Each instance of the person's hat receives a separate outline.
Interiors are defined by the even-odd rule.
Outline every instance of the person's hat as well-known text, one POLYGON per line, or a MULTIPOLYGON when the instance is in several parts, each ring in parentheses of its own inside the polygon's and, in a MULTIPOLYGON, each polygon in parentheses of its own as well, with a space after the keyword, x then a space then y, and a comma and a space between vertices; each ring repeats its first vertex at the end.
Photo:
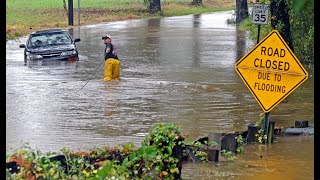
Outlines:
POLYGON ((110 38, 110 39, 112 38, 108 35, 104 36, 103 35, 102 39, 106 39, 110 38))

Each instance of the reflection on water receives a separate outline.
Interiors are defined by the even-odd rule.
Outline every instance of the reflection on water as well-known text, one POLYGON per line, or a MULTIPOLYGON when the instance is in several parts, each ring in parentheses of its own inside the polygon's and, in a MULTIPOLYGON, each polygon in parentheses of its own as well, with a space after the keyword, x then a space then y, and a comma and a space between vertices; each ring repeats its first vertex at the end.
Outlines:
POLYGON ((39 60, 36 60, 32 61, 27 61, 26 67, 27 65, 30 68, 34 68, 38 66, 63 66, 61 67, 66 66, 75 66, 78 64, 74 61, 61 61, 51 60, 45 61, 39 60))
MULTIPOLYGON (((8 41, 6 51, 6 147, 18 147, 21 141, 27 142, 43 151, 57 151, 64 147, 72 149, 89 149, 95 146, 115 146, 132 141, 138 147, 153 124, 163 122, 172 122, 182 127, 184 133, 189 134, 188 141, 216 132, 246 131, 248 125, 257 121, 262 110, 233 68, 235 62, 256 44, 248 38, 248 33, 238 31, 236 27, 225 23, 227 18, 232 16, 232 11, 218 13, 151 19, 125 21, 81 27, 81 32, 74 28, 72 34, 80 37, 81 41, 78 45, 80 60, 76 62, 31 62, 25 67, 23 61, 23 51, 18 44, 26 42, 26 36, 16 41, 8 41), (121 61, 121 81, 103 82, 103 44, 100 37, 107 33, 113 37, 113 42, 119 49, 119 57, 121 61)), ((269 171, 281 166, 288 166, 292 169, 297 168, 305 168, 305 164, 313 164, 312 157, 298 160, 293 159, 301 146, 293 141, 284 141, 269 148, 273 155, 268 155, 261 161, 251 156, 235 163, 222 163, 214 166, 226 174, 238 176, 241 170, 250 167, 259 173, 251 173, 252 177, 259 177, 269 175, 269 171), (286 157, 276 165, 269 164, 267 169, 261 168, 268 160, 286 157), (284 149, 293 149, 286 154, 284 149), (256 165, 249 165, 252 160, 256 165)), ((287 101, 278 105, 270 114, 270 118, 276 122, 276 126, 292 126, 296 120, 308 120, 312 125, 314 121, 313 110, 313 79, 309 78, 305 83, 289 96, 287 101)), ((198 169, 201 177, 206 178, 206 170, 203 174, 202 165, 185 165, 185 169, 198 169)), ((283 173, 290 179, 292 175, 283 170, 275 174, 283 173)), ((303 171, 313 175, 313 171, 304 169, 303 171)), ((209 172, 216 173, 209 164, 209 172)), ((247 177, 251 176, 240 173, 240 177, 247 177)), ((313 152, 310 146, 307 152, 313 152)))
POLYGON ((187 163, 183 165, 182 174, 183 179, 234 179, 247 180, 282 179, 312 180, 314 176, 314 164, 312 163, 314 159, 314 141, 313 136, 302 136, 300 137, 279 137, 277 143, 265 146, 266 145, 248 145, 244 147, 244 154, 239 156, 235 161, 229 161, 214 163, 216 162, 204 163, 187 163), (300 152, 296 150, 300 148, 300 152))

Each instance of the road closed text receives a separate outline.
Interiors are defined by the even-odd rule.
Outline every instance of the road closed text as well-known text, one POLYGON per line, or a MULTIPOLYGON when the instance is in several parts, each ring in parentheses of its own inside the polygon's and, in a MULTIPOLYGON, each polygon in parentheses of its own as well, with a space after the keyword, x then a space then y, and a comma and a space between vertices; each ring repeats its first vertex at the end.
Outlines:
POLYGON ((261 50, 260 54, 261 56, 254 59, 253 63, 254 67, 258 68, 262 70, 257 73, 257 77, 259 81, 260 82, 254 82, 254 87, 253 85, 254 90, 269 92, 282 93, 286 93, 286 86, 282 85, 284 83, 281 83, 282 77, 281 73, 277 73, 280 72, 289 71, 290 69, 290 63, 285 61, 286 51, 282 49, 275 48, 262 46, 260 50, 261 50), (266 71, 262 69, 267 69, 266 71))
POLYGON ((270 59, 256 58, 254 61, 254 66, 258 68, 264 68, 276 70, 287 71, 290 69, 290 64, 287 62, 286 62, 279 60, 274 60, 276 58, 285 58, 286 52, 284 49, 281 49, 269 47, 269 48, 262 46, 261 49, 261 56, 264 56, 271 57, 270 59), (273 60, 269 60, 272 58, 273 60))
POLYGON ((285 93, 286 91, 286 87, 281 85, 276 85, 263 83, 259 83, 255 82, 254 85, 254 89, 257 90, 261 91, 274 92, 285 93))

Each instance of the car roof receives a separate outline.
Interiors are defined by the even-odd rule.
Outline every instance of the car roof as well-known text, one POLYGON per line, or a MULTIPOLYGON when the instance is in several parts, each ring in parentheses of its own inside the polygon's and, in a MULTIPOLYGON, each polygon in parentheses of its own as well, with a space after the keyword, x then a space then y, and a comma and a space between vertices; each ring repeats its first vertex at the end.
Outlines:
POLYGON ((54 32, 68 32, 66 30, 62 29, 44 29, 46 30, 41 30, 30 33, 33 34, 42 34, 54 32))

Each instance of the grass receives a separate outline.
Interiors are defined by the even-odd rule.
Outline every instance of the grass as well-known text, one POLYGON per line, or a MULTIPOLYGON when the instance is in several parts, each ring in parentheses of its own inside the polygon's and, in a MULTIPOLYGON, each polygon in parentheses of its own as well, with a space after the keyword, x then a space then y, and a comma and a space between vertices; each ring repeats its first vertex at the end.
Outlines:
MULTIPOLYGON (((203 5, 199 6, 195 6, 191 5, 192 0, 162 0, 161 3, 162 13, 154 14, 149 14, 147 11, 147 7, 143 2, 143 0, 87 0, 83 1, 80 1, 80 21, 81 25, 101 23, 131 19, 137 19, 151 17, 167 16, 176 16, 226 10, 230 10, 235 8, 235 0, 203 0, 203 5)), ((20 36, 29 34, 30 32, 42 29, 53 28, 68 28, 68 18, 67 11, 64 9, 63 0, 6 0, 6 39, 14 39, 20 36)), ((77 26, 78 20, 78 0, 73 0, 74 14, 74 25, 77 26)))
MULTIPOLYGON (((239 30, 245 31, 249 31, 250 32, 249 35, 251 39, 256 40, 257 40, 258 28, 257 24, 253 24, 252 21, 252 17, 250 16, 242 21, 239 25, 239 30)), ((261 40, 272 31, 272 30, 270 25, 261 25, 260 28, 260 34, 259 39, 261 40)), ((270 22, 271 20, 269 19, 268 21, 270 22)))

